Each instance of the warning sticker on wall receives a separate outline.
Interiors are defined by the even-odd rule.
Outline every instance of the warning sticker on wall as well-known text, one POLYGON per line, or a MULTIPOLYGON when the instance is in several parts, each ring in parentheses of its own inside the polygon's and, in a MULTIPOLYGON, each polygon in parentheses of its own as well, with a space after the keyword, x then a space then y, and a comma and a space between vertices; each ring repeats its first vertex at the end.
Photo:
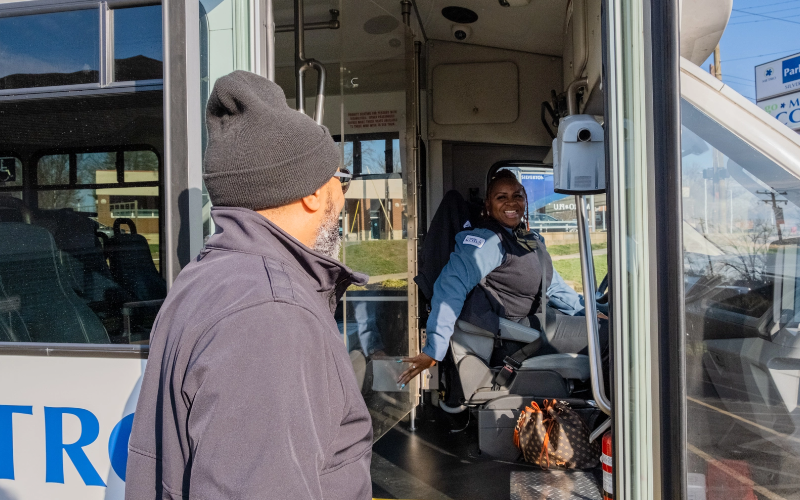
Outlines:
POLYGON ((353 129, 361 129, 391 127, 397 125, 397 110, 386 110, 384 111, 367 111, 347 113, 347 126, 353 129))

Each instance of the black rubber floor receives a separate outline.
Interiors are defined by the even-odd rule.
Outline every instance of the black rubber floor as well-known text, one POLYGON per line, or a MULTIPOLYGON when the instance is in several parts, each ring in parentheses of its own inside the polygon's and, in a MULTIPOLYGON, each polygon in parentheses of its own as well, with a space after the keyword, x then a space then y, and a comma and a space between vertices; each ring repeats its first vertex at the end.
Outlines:
POLYGON ((410 433, 408 420, 400 423, 374 444, 372 466, 373 496, 378 499, 432 500, 489 499, 498 500, 511 498, 511 473, 515 471, 526 472, 523 476, 553 474, 536 466, 520 463, 513 463, 495 460, 478 452, 477 422, 465 412, 454 416, 432 408, 428 405, 418 412, 417 430, 410 433), (460 432, 450 432, 454 430, 465 429, 460 432))

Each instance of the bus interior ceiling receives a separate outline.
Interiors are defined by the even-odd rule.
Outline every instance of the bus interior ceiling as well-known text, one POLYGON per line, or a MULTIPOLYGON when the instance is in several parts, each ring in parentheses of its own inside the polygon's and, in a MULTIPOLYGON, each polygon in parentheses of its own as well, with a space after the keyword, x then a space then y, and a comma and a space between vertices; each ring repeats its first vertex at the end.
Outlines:
MULTIPOLYGON (((544 161, 553 141, 541 121, 542 102, 550 102, 554 91, 565 106, 563 94, 570 83, 582 77, 588 79, 587 88, 579 94, 581 112, 598 116, 603 115, 603 99, 600 87, 601 48, 600 3, 580 0, 558 2, 535 0, 523 7, 503 8, 499 4, 468 0, 458 4, 478 14, 475 22, 463 25, 444 18, 441 10, 451 4, 445 1, 418 0, 417 5, 428 41, 423 41, 413 10, 411 18, 417 41, 423 42, 420 94, 423 139, 427 153, 427 176, 424 180, 428 223, 445 192, 456 188, 466 199, 473 188, 483 197, 486 172, 491 165, 502 160, 526 160, 536 163, 544 161), (457 41, 453 32, 458 25, 466 27, 467 38, 457 41)), ((330 19, 329 9, 341 5, 340 28, 305 31, 305 53, 323 63, 327 69, 325 123, 335 136, 354 110, 366 108, 404 106, 406 85, 404 35, 399 2, 383 0, 360 2, 345 0, 338 2, 306 0, 305 22, 318 22, 330 19), (344 99, 344 114, 339 110, 344 99)), ((295 97, 294 44, 293 31, 279 31, 276 36, 276 79, 292 104, 295 97)), ((293 24, 293 0, 278 0, 274 3, 276 26, 293 24)), ((317 81, 313 71, 307 71, 305 81, 306 109, 313 110, 317 81)), ((402 116, 394 130, 404 131, 402 116)))
MULTIPOLYGON (((602 117, 604 100, 600 88, 601 48, 600 3, 581 0, 563 1, 533 0, 527 6, 510 8, 480 0, 463 0, 457 4, 477 13, 477 20, 465 26, 466 39, 454 38, 459 23, 446 19, 441 11, 452 4, 441 0, 417 0, 416 5, 428 40, 423 40, 413 9, 410 18, 416 41, 420 43, 420 122, 426 165, 420 191, 427 201, 427 225, 447 190, 458 190, 465 199, 485 196, 486 174, 498 162, 548 163, 552 137, 542 122, 542 103, 554 101, 558 110, 566 114, 564 93, 571 82, 585 77, 589 82, 578 98, 581 112, 602 117)), ((564 499, 581 490, 584 498, 600 498, 594 471, 581 473, 545 472, 508 458, 491 457, 478 447, 477 415, 469 410, 453 416, 437 408, 430 391, 424 396, 415 432, 408 432, 409 420, 394 426, 412 407, 387 405, 385 394, 364 394, 375 422, 385 419, 389 425, 377 425, 373 464, 374 496, 389 498, 515 498, 523 484, 536 483, 535 491, 561 491, 564 499), (383 400, 378 411, 376 400, 383 400)), ((330 8, 341 9, 339 29, 306 30, 304 52, 324 64, 327 73, 324 123, 335 137, 356 140, 362 134, 396 132, 405 166, 405 142, 413 139, 406 135, 407 40, 399 0, 305 1, 305 22, 316 23, 331 19, 330 8), (359 128, 362 111, 397 110, 397 121, 378 120, 359 128)), ((281 28, 276 35, 276 77, 291 105, 295 103, 294 33, 281 28)), ((293 25, 294 1, 274 0, 276 27, 293 25)), ((317 83, 315 71, 305 72, 306 113, 313 114, 317 83)), ((357 224, 345 215, 346 241, 357 224)), ((359 377, 363 384, 363 358, 356 354, 359 377)), ((356 175, 369 175, 365 159, 356 175)), ((346 164, 350 153, 345 149, 346 164)))

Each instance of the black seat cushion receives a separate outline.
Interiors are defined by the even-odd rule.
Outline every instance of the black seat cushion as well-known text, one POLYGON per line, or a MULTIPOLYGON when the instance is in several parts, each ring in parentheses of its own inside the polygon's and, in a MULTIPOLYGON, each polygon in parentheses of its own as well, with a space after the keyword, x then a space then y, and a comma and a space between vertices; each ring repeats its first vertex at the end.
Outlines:
POLYGON ((114 280, 106 261, 103 249, 96 235, 97 223, 85 216, 66 209, 41 211, 36 214, 35 223, 44 227, 50 231, 59 249, 66 252, 65 265, 72 274, 76 290, 84 301, 102 308, 100 304, 114 304, 113 309, 119 310, 122 303, 131 299, 114 280))
POLYGON ((166 282, 156 268, 151 255, 150 247, 146 238, 136 233, 135 225, 127 219, 118 219, 115 223, 115 232, 114 237, 110 238, 106 246, 106 251, 112 275, 121 286, 138 301, 162 299, 166 297, 166 282), (130 226, 131 233, 122 233, 119 227, 121 220, 130 226))

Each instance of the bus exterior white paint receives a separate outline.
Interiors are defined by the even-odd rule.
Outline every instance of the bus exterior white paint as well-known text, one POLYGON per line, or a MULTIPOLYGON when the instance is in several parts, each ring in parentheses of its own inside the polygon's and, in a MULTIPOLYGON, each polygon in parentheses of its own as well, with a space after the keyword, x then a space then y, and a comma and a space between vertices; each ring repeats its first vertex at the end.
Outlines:
POLYGON ((6 381, 0 388, 0 500, 44 499, 77 500, 122 500, 124 496, 124 467, 127 460, 127 444, 146 361, 141 359, 34 356, 3 356, 0 365, 0 380, 6 381), (7 382, 25 380, 24 384, 7 382))

